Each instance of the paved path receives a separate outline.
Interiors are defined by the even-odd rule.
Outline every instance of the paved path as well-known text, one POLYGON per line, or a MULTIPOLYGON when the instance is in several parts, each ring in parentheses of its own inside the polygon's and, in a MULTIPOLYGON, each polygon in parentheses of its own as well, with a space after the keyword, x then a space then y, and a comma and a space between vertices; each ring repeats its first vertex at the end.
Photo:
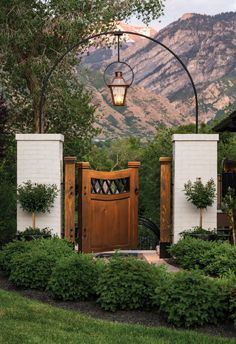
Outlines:
POLYGON ((148 263, 152 263, 158 265, 165 265, 167 269, 167 271, 171 272, 175 272, 179 271, 179 268, 175 267, 176 266, 171 265, 168 263, 163 259, 161 259, 156 251, 148 251, 141 253, 142 256, 148 263))
MULTIPOLYGON (((125 255, 131 255, 143 258, 145 260, 149 263, 152 263, 158 265, 165 265, 167 269, 167 271, 171 272, 175 272, 179 271, 179 268, 175 267, 176 266, 171 265, 165 261, 166 260, 160 258, 159 255, 156 250, 120 250, 119 252, 125 255)), ((102 256, 107 257, 105 256, 110 256, 116 252, 113 251, 109 251, 107 252, 103 252, 95 254, 101 257, 102 256)))

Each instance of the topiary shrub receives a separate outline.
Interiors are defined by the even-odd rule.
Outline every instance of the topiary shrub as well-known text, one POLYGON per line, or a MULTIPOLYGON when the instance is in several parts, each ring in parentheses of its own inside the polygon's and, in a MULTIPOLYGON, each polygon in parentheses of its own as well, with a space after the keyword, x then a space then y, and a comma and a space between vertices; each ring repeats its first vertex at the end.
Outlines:
POLYGON ((76 255, 58 260, 48 284, 48 290, 53 297, 57 299, 66 300, 85 300, 95 294, 95 288, 101 266, 101 262, 96 261, 91 255, 81 254, 76 255))
POLYGON ((11 270, 12 263, 12 259, 17 255, 21 253, 24 253, 31 250, 31 246, 29 242, 21 241, 14 241, 8 244, 3 247, 2 251, 0 251, 0 269, 6 273, 8 275, 10 274, 11 270))
POLYGON ((190 272, 184 271, 173 274, 166 281, 163 285, 161 285, 156 289, 154 303, 156 298, 161 313, 166 319, 170 323, 176 326, 192 327, 212 323, 216 323, 220 320, 224 319, 228 309, 227 294, 224 289, 223 284, 218 281, 202 275, 199 271, 192 271, 190 272))
POLYGON ((197 207, 200 211, 200 225, 199 225, 202 229, 202 216, 203 210, 208 208, 206 207, 208 207, 212 206, 216 197, 216 186, 213 179, 212 178, 204 185, 201 180, 201 178, 197 178, 197 179, 193 184, 190 180, 185 184, 184 185, 184 189, 187 200, 197 207))
POLYGON ((11 261, 12 266, 11 267, 10 279, 15 285, 20 287, 38 289, 42 290, 46 288, 47 284, 52 272, 52 270, 55 265, 56 258, 44 251, 35 250, 31 250, 28 252, 18 254, 13 257, 11 261))
POLYGON ((125 258, 120 256, 116 256, 111 258, 109 263, 105 267, 99 277, 97 288, 98 302, 103 309, 111 311, 114 311, 118 309, 141 309, 149 307, 152 305, 152 296, 157 285, 163 280, 166 273, 165 272, 162 267, 158 267, 132 257, 125 258))
POLYGON ((27 212, 32 213, 32 228, 35 229, 35 213, 43 213, 50 212, 50 209, 53 205, 58 192, 57 186, 54 184, 47 184, 33 183, 30 181, 28 181, 18 186, 17 191, 17 199, 22 209, 27 212))

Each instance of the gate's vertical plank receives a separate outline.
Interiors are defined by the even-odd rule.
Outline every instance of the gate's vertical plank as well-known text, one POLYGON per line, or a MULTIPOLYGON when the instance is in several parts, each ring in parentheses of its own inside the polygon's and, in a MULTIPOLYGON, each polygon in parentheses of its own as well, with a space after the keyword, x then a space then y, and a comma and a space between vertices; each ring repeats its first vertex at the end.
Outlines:
POLYGON ((65 168, 65 184, 64 207, 64 236, 68 241, 75 242, 75 171, 76 157, 66 157, 64 158, 65 168))
POLYGON ((138 170, 140 166, 140 162, 135 161, 133 162, 128 162, 128 167, 130 171, 130 226, 129 230, 130 240, 130 244, 131 248, 137 248, 138 242, 138 205, 139 183, 139 179, 138 170))
POLYGON ((78 162, 78 175, 79 181, 78 179, 79 185, 78 189, 79 197, 79 202, 78 221, 78 225, 79 229, 78 233, 79 239, 79 251, 90 252, 88 225, 89 220, 90 190, 91 192, 90 177, 89 173, 90 171, 90 166, 89 162, 78 162))
POLYGON ((166 249, 171 243, 171 232, 170 234, 171 226, 171 157, 160 157, 159 162, 160 160, 160 258, 164 258, 168 256, 168 253, 166 249))

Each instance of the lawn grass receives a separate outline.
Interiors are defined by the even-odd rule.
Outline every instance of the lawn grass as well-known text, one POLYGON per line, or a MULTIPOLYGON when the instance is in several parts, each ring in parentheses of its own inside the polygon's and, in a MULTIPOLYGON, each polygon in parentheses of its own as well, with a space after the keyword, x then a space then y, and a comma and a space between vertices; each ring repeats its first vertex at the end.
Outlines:
POLYGON ((13 292, 7 292, 0 289, 0 344, 23 344, 27 343, 38 344, 60 343, 67 344, 106 344, 110 343, 115 344, 117 343, 130 344, 205 344, 236 343, 236 340, 225 339, 211 336, 207 336, 191 331, 180 331, 163 328, 148 328, 138 325, 130 325, 114 323, 107 321, 95 320, 87 316, 80 315, 78 313, 57 308, 22 297, 13 292))

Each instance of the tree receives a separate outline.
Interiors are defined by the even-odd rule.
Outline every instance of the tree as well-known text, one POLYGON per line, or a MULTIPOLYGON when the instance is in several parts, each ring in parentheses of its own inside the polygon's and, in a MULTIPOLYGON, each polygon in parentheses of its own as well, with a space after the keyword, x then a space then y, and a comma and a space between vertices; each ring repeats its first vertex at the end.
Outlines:
POLYGON ((233 244, 236 245, 236 199, 235 190, 231 188, 229 188, 227 193, 223 199, 222 202, 222 211, 226 213, 231 227, 232 229, 233 244))
POLYGON ((50 209, 53 205, 55 199, 58 193, 58 190, 55 184, 49 185, 37 183, 32 184, 31 181, 28 181, 18 186, 17 191, 17 198, 20 204, 21 208, 25 211, 32 213, 32 228, 35 229, 35 213, 41 213, 50 212, 50 209))
POLYGON ((196 178, 198 179, 193 183, 189 181, 185 184, 184 185, 184 189, 187 200, 191 202, 194 205, 200 210, 200 228, 202 228, 202 211, 208 207, 213 205, 214 201, 216 197, 215 192, 216 194, 216 187, 213 179, 211 179, 204 185, 200 178, 196 178))
MULTIPOLYGON (((10 106, 10 110, 15 123, 22 123, 23 128, 34 128, 35 133, 39 131, 40 121, 40 111, 39 106, 42 81, 56 60, 60 56, 70 47, 87 36, 114 28, 115 21, 123 20, 133 15, 143 19, 146 23, 153 19, 158 18, 163 12, 163 0, 86 0, 2 0, 0 4, 0 38, 1 44, 0 51, 1 75, 10 106)), ((47 132, 56 128, 49 125, 54 117, 60 121, 64 117, 66 123, 66 112, 71 110, 57 106, 63 92, 59 81, 63 80, 63 84, 70 79, 73 74, 73 67, 78 63, 77 54, 84 52, 85 44, 74 51, 65 58, 50 81, 48 92, 48 101, 46 109, 48 121, 46 125, 47 132), (67 110, 58 117, 58 110, 67 110)), ((73 94, 75 88, 68 82, 69 95, 73 94)), ((100 41, 94 41, 89 44, 97 45, 100 41)), ((77 111, 77 119, 82 114, 77 111)), ((69 121, 67 128, 71 127, 69 121)))

